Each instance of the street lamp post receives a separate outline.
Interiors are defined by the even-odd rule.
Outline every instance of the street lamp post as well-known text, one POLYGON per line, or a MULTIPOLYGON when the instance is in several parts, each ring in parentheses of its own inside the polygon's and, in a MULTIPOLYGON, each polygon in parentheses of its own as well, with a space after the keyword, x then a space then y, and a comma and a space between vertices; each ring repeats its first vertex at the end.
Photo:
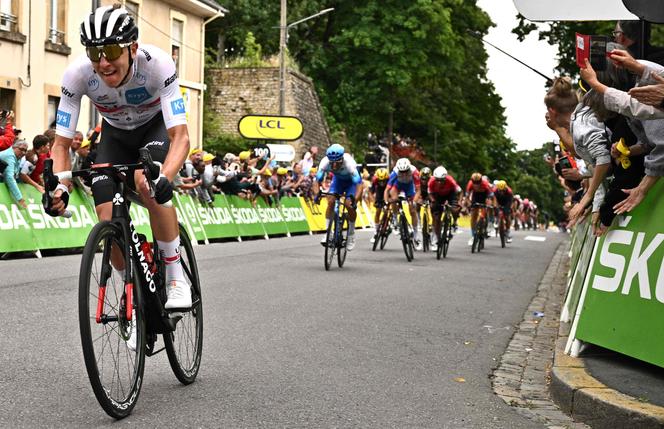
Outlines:
POLYGON ((287 25, 287 0, 281 0, 280 31, 279 69, 279 115, 281 116, 285 115, 285 76, 286 72, 285 67, 285 58, 288 35, 288 29, 306 21, 330 12, 335 9, 333 8, 324 9, 315 14, 287 25))

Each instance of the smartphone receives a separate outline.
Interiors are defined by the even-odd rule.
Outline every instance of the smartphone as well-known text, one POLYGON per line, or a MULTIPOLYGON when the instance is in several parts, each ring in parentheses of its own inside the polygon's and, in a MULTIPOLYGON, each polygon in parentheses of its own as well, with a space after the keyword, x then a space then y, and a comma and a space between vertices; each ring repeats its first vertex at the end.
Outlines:
POLYGON ((590 61, 591 65, 595 71, 605 71, 607 67, 607 45, 609 42, 609 38, 606 36, 590 36, 590 61))

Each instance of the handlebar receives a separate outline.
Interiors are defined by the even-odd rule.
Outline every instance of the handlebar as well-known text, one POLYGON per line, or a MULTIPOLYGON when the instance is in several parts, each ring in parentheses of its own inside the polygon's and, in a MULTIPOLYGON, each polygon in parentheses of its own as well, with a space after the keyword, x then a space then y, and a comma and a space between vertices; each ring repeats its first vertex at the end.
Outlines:
MULTIPOLYGON (((121 173, 130 173, 139 169, 143 169, 150 191, 150 197, 154 199, 155 191, 155 184, 152 182, 160 177, 161 169, 159 163, 154 162, 148 149, 144 148, 139 148, 139 162, 130 164, 112 164, 108 163, 100 164, 94 164, 88 169, 73 171, 62 171, 57 173, 53 173, 53 160, 49 158, 45 161, 43 175, 44 183, 46 192, 51 192, 56 189, 61 180, 70 180, 75 177, 88 177, 95 172, 105 172, 113 175, 117 175, 121 173)), ((168 201, 160 206, 168 208, 173 206, 172 201, 168 201)), ((65 217, 71 217, 71 211, 65 211, 62 216, 65 217)))

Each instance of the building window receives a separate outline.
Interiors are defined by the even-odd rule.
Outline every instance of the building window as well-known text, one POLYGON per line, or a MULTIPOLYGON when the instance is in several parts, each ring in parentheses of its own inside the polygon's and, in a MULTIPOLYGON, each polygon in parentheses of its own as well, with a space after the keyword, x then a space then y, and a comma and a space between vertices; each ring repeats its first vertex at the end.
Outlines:
POLYGON ((57 45, 64 45, 66 44, 64 28, 65 30, 65 12, 66 0, 49 0, 49 14, 47 22, 48 22, 48 41, 57 45))
POLYGON ((11 89, 4 88, 0 88, 0 110, 15 110, 15 105, 16 91, 11 89))
POLYGON ((138 25, 139 15, 139 4, 135 2, 131 1, 126 1, 125 0, 124 5, 125 8, 134 19, 134 20, 137 26, 138 25))
POLYGON ((13 0, 0 0, 0 31, 13 32, 18 32, 18 26, 17 11, 13 9, 14 4, 17 1, 13 0))
POLYGON ((47 123, 49 128, 55 128, 56 124, 56 119, 57 109, 60 101, 60 97, 48 96, 47 119, 47 123))
POLYGON ((171 40, 171 49, 172 57, 175 63, 177 74, 182 76, 181 69, 183 61, 182 57, 184 45, 183 41, 184 31, 184 21, 174 18, 172 19, 171 40))

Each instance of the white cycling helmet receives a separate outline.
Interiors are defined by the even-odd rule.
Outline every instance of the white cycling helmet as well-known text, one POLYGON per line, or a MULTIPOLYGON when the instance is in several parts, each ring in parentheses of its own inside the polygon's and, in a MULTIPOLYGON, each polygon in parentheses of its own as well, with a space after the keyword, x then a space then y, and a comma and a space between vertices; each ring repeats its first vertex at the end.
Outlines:
POLYGON ((436 179, 440 180, 445 179, 447 175, 447 170, 442 166, 438 166, 440 167, 435 168, 433 172, 433 177, 436 179))
POLYGON ((405 172, 410 170, 411 168, 411 164, 408 158, 401 158, 397 160, 395 167, 398 172, 405 172))

